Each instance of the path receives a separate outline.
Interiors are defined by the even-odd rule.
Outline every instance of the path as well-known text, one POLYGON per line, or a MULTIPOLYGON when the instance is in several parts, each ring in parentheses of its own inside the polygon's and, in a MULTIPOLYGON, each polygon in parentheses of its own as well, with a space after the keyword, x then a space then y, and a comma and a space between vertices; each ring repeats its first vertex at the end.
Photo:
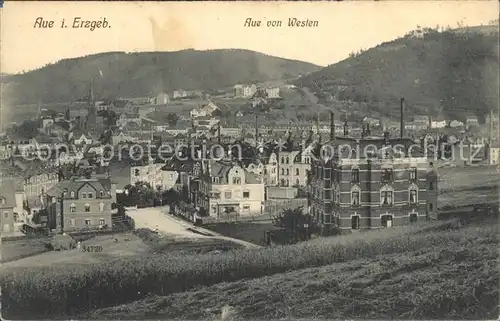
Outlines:
POLYGON ((135 228, 147 228, 154 231, 157 227, 159 232, 159 233, 180 238, 210 238, 230 241, 244 246, 247 248, 260 248, 261 246, 248 242, 239 239, 231 238, 203 228, 195 226, 191 223, 172 216, 169 212, 169 207, 156 208, 152 208, 132 209, 127 211, 127 215, 134 219, 135 223, 135 228), (189 229, 212 235, 211 236, 207 236, 190 231, 189 229))

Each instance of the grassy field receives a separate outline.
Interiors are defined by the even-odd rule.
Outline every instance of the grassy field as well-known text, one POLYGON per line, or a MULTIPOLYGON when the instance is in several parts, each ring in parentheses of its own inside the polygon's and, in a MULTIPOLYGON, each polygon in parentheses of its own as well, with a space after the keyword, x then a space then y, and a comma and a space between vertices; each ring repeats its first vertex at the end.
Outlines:
POLYGON ((9 262, 12 261, 47 252, 48 250, 45 246, 43 240, 37 239, 26 239, 24 240, 15 241, 7 242, 2 242, 1 247, 1 263, 9 262))
POLYGON ((252 243, 260 245, 264 245, 265 235, 266 231, 273 229, 274 227, 271 222, 266 221, 264 222, 244 222, 224 223, 204 225, 203 227, 226 236, 235 238, 243 240, 252 243))
MULTIPOLYGON (((145 318, 199 320, 217 319, 224 307, 231 307, 235 319, 246 320, 280 319, 284 320, 299 319, 384 319, 495 319, 498 315, 498 285, 499 277, 494 236, 488 229, 466 229, 461 231, 444 232, 441 238, 442 244, 430 242, 418 248, 407 248, 402 241, 400 250, 371 257, 362 255, 352 260, 318 267, 301 269, 265 277, 219 284, 164 296, 153 295, 130 304, 96 310, 86 315, 86 319, 141 319, 145 318)), ((412 235, 409 239, 431 236, 435 240, 436 235, 427 233, 418 236, 412 235)), ((364 253, 364 248, 360 246, 359 251, 364 253)))
MULTIPOLYGON (((216 254, 189 255, 181 254, 146 255, 90 265, 79 265, 17 269, 13 271, 2 271, 0 281, 3 285, 3 315, 8 319, 66 318, 93 310, 145 299, 153 295, 169 296, 174 301, 182 295, 176 293, 195 290, 200 292, 186 292, 185 296, 193 295, 178 308, 173 305, 169 313, 176 314, 180 318, 187 318, 187 314, 203 310, 188 305, 206 304, 202 286, 213 286, 223 282, 233 282, 234 291, 240 292, 240 296, 233 295, 230 301, 246 296, 257 295, 265 290, 266 279, 250 281, 265 288, 253 293, 247 286, 238 288, 244 279, 252 279, 275 275, 274 283, 286 286, 285 280, 289 280, 290 294, 299 293, 295 299, 307 305, 310 299, 299 290, 307 285, 323 290, 325 296, 340 296, 339 303, 345 314, 364 313, 369 305, 380 306, 379 311, 393 311, 387 307, 393 304, 406 302, 405 310, 409 317, 420 315, 430 317, 435 311, 428 307, 428 303, 443 304, 442 313, 447 317, 461 313, 476 314, 478 318, 493 310, 498 300, 496 286, 499 272, 495 269, 497 241, 495 225, 483 227, 472 227, 454 230, 439 228, 444 222, 428 224, 355 234, 347 236, 317 239, 310 242, 291 246, 280 246, 255 250, 242 250, 216 254), (357 280, 358 292, 351 286, 345 288, 353 292, 345 296, 336 283, 316 283, 316 273, 298 270, 323 267, 342 262, 329 268, 335 270, 342 266, 352 270, 353 276, 356 269, 347 265, 351 260, 356 267, 361 262, 371 262, 378 270, 357 280), (390 279, 401 281, 403 274, 416 286, 421 283, 421 287, 411 299, 404 294, 392 295, 396 301, 390 302, 368 291, 361 291, 360 287, 378 286, 378 292, 388 285, 383 282, 390 279), (435 283, 441 272, 447 287, 425 288, 435 283), (426 263, 422 266, 430 270, 421 275, 412 276, 421 266, 416 262, 421 259, 426 263), (360 312, 348 308, 358 306, 366 300, 365 307, 360 312), (298 281, 291 273, 301 273, 307 279, 298 281), (363 296, 363 300, 344 300, 352 296, 363 296), (451 270, 445 267, 451 263, 458 265, 451 270), (425 275, 429 276, 429 283, 422 282, 425 275), (478 289, 488 300, 480 299, 478 289), (394 264, 387 263, 389 258, 393 258, 394 264), (399 266, 401 270, 388 273, 399 266), (464 304, 466 298, 475 299, 464 304), (490 298, 496 298, 492 306, 490 298), (450 300, 444 297, 451 294, 450 300)), ((261 311, 277 308, 267 299, 255 298, 245 303, 261 311)), ((336 306, 318 294, 315 304, 324 304, 323 313, 336 306)), ((339 283, 348 274, 346 270, 340 274, 330 273, 339 283)), ((129 319, 135 314, 121 306, 116 312, 122 309, 129 319)), ((215 293, 226 286, 232 286, 226 283, 212 289, 215 293)), ((103 318, 107 311, 96 312, 96 318, 103 318)), ((271 316, 271 310, 262 316, 271 316)), ((214 304, 218 305, 221 301, 215 299, 214 304)), ((160 304, 165 309, 169 309, 164 304, 160 304)), ((395 281, 393 287, 399 287, 395 281)))
POLYGON ((495 166, 488 166, 472 167, 467 167, 453 168, 451 167, 439 169, 439 207, 453 207, 474 204, 499 202, 499 174, 495 166))

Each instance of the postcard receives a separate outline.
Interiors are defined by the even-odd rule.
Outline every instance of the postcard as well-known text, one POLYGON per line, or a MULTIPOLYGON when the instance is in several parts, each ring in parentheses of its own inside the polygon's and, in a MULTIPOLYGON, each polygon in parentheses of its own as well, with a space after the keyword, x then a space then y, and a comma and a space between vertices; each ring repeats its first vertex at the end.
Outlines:
POLYGON ((2 320, 224 320, 497 319, 499 315, 498 224, 499 200, 499 2, 492 1, 215 2, 92 2, 6 1, 0 10, 1 95, 0 106, 0 279, 2 320))

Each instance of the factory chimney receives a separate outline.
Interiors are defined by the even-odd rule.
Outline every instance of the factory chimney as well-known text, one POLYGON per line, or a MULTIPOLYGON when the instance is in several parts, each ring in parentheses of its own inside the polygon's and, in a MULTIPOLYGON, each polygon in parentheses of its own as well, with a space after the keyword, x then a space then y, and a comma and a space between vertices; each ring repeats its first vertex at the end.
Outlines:
POLYGON ((335 139, 335 126, 334 117, 334 113, 332 110, 330 113, 330 141, 336 140, 335 139))
POLYGON ((258 128, 258 115, 256 115, 255 118, 255 136, 256 148, 258 145, 258 140, 259 142, 258 133, 259 135, 258 128))
POLYGON ((344 122, 343 131, 344 137, 347 137, 349 132, 348 125, 347 116, 344 122))
POLYGON ((401 97, 400 102, 400 138, 403 138, 404 136, 404 109, 405 101, 404 97, 401 97))
POLYGON ((221 144, 221 129, 220 122, 219 120, 217 129, 218 143, 220 147, 221 144))

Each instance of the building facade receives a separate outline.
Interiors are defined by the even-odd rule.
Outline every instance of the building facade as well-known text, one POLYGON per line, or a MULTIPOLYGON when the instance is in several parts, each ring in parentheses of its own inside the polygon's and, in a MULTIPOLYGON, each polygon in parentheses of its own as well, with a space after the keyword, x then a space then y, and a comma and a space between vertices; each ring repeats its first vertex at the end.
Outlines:
POLYGON ((314 157, 309 180, 309 212, 323 226, 331 226, 342 229, 378 228, 404 225, 409 223, 427 219, 435 219, 437 215, 437 201, 438 191, 436 170, 426 157, 405 157, 399 158, 383 147, 393 144, 411 145, 411 141, 402 139, 394 140, 367 139, 363 141, 351 139, 341 139, 328 143, 334 146, 344 145, 353 146, 357 144, 366 145, 375 145, 380 147, 380 152, 369 156, 347 157, 341 153, 334 153, 326 158, 320 156, 314 157))
POLYGON ((263 182, 254 174, 237 164, 228 162, 208 160, 202 166, 203 172, 200 176, 197 201, 197 206, 211 217, 223 217, 229 215, 259 215, 263 213, 263 209, 265 197, 265 191, 263 182))
POLYGON ((116 202, 116 190, 109 177, 100 177, 96 176, 89 179, 78 177, 72 177, 71 179, 62 181, 46 193, 45 206, 49 214, 49 228, 61 232, 68 232, 82 230, 91 230, 105 227, 112 228, 112 204, 116 202))

